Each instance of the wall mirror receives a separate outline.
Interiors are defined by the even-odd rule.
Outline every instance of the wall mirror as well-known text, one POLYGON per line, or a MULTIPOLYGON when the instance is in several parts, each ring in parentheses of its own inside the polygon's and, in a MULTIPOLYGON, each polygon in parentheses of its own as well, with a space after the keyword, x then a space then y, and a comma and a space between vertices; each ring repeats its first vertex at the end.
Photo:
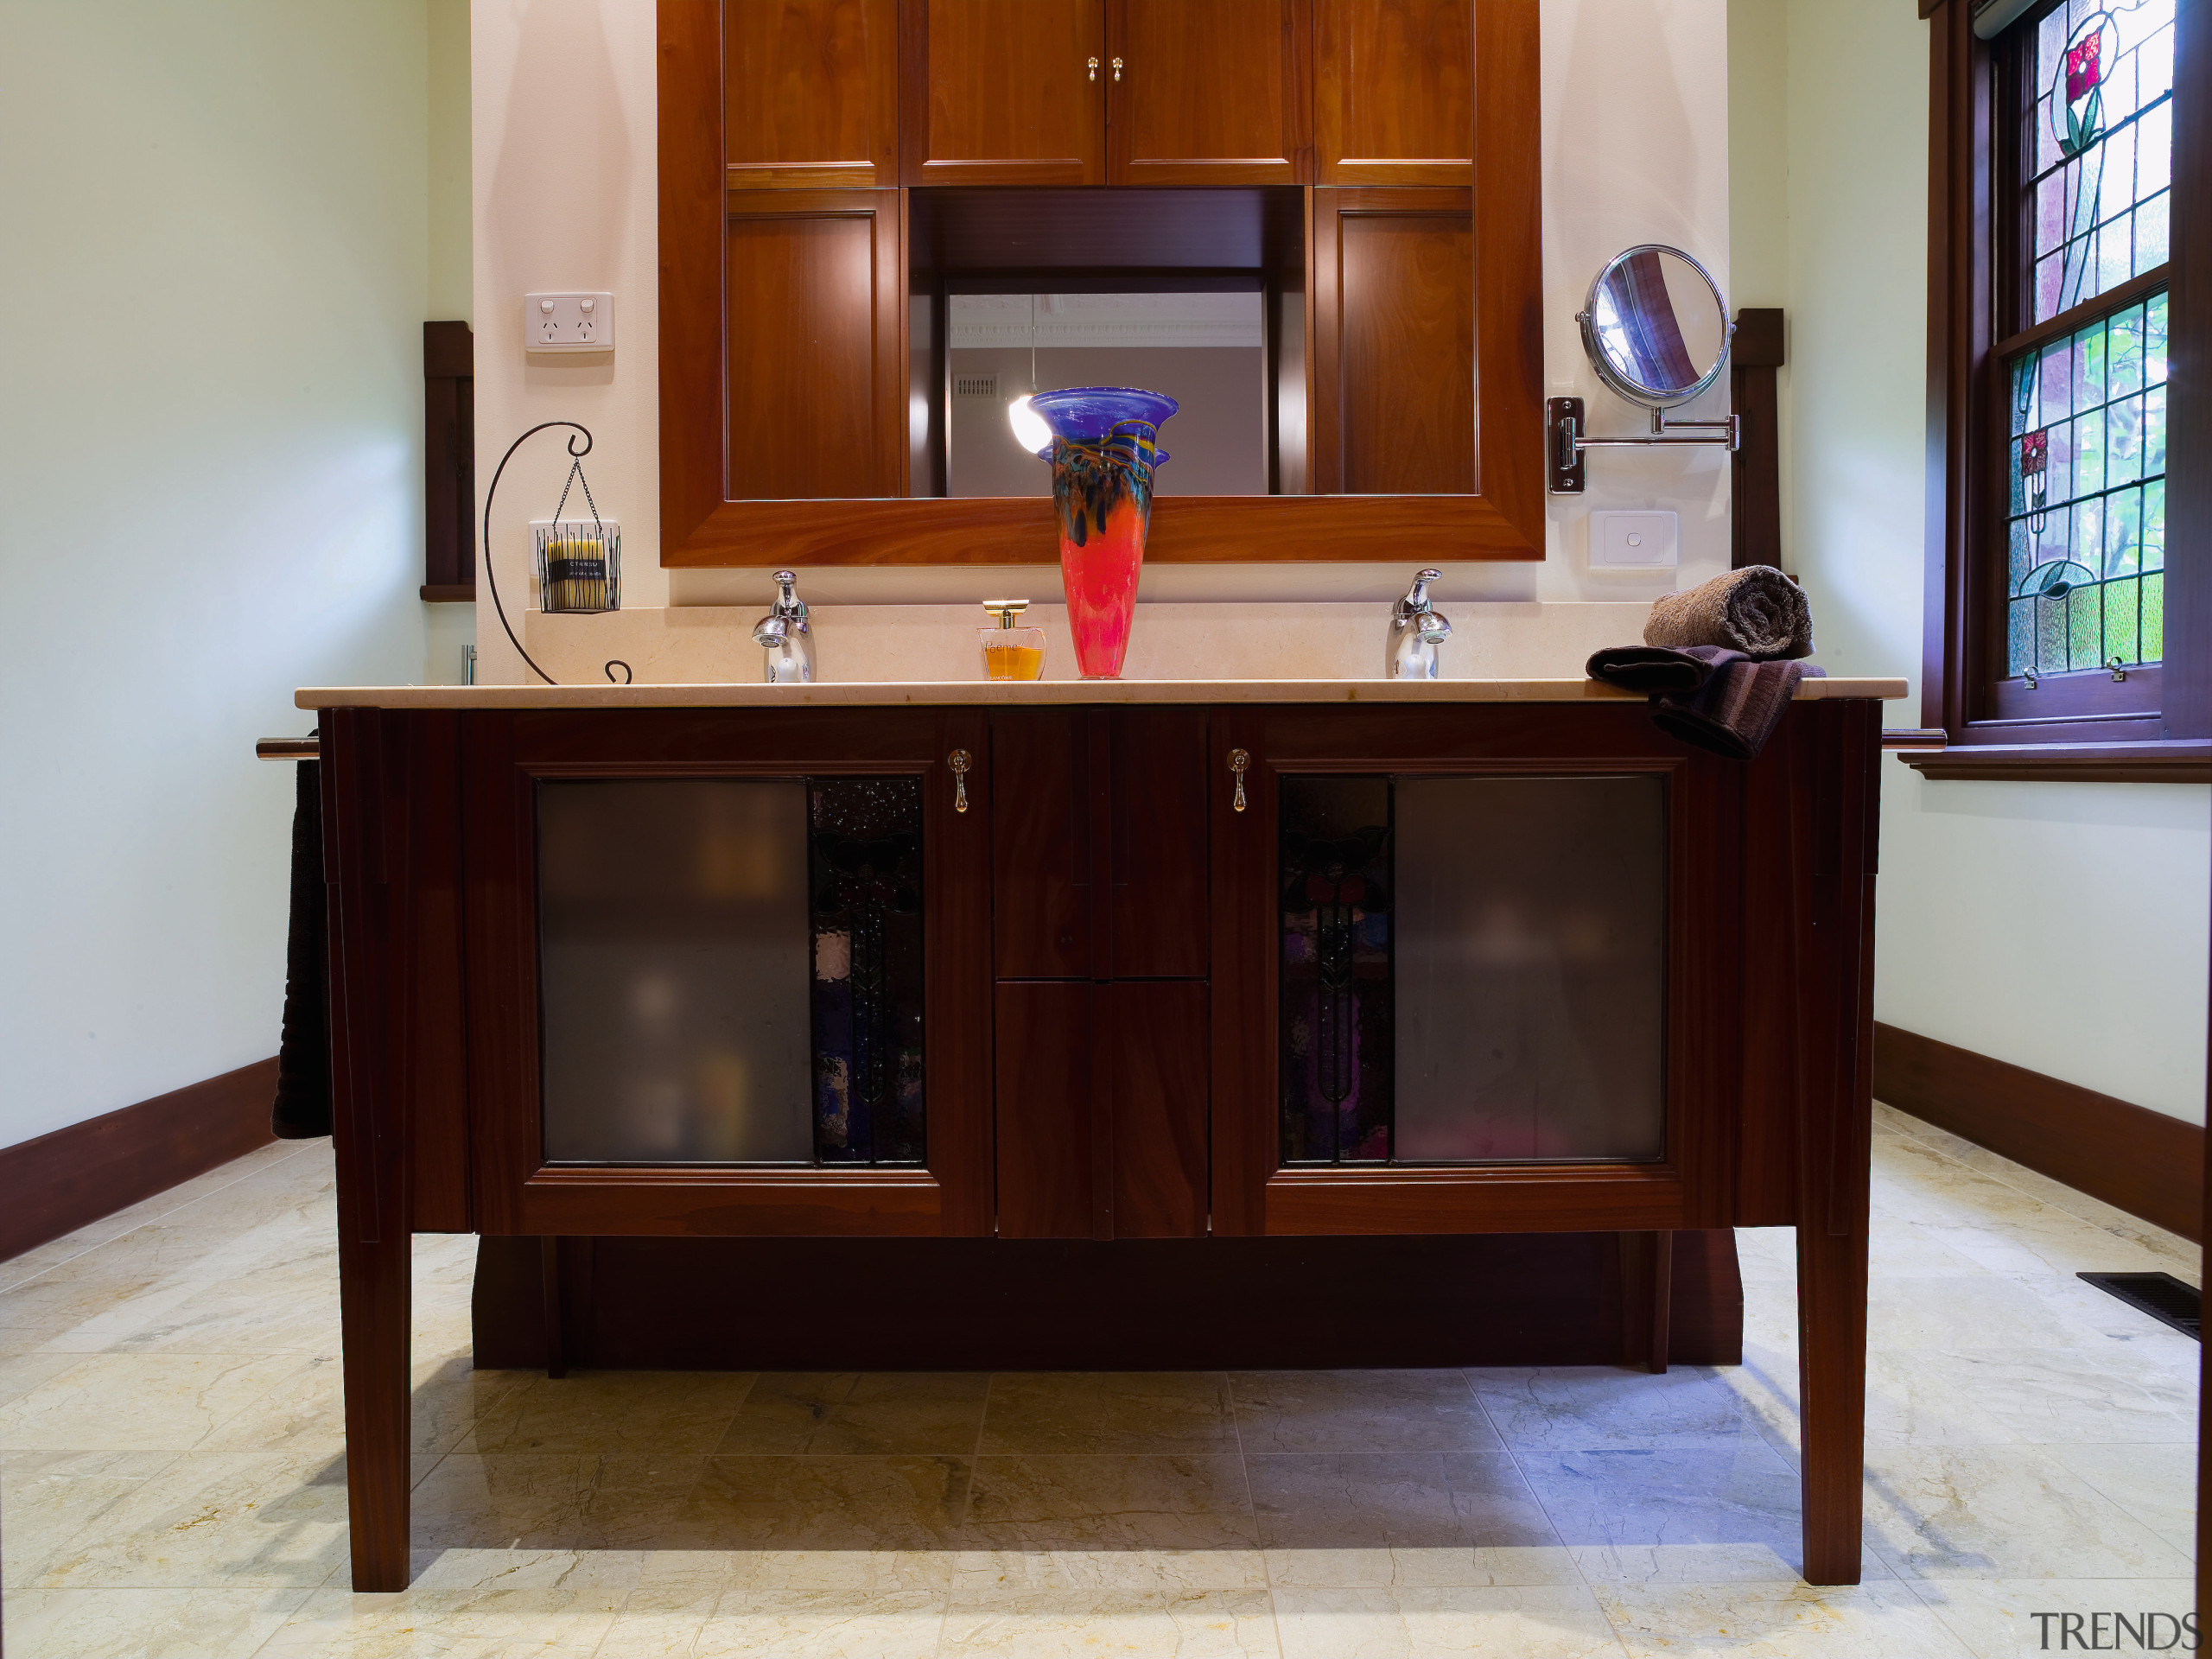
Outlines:
POLYGON ((1548 486, 1552 493, 1580 493, 1586 486, 1584 454, 1592 448, 1694 446, 1738 447, 1739 428, 1734 413, 1716 420, 1673 420, 1666 411, 1695 399, 1714 384, 1726 366, 1733 330, 1721 290, 1704 266, 1687 252, 1664 245, 1647 244, 1629 247, 1601 267, 1577 316, 1586 353, 1600 382, 1618 396, 1649 411, 1649 436, 1589 437, 1582 398, 1551 397, 1547 405, 1548 486))
POLYGON ((1540 58, 1535 0, 1211 0, 1204 7, 984 4, 982 0, 661 0, 659 19, 661 562, 669 566, 1048 563, 1058 556, 1047 470, 1014 442, 1004 407, 1023 391, 1084 384, 1135 385, 1179 398, 1146 556, 1161 563, 1379 560, 1540 559, 1544 555, 1540 58))

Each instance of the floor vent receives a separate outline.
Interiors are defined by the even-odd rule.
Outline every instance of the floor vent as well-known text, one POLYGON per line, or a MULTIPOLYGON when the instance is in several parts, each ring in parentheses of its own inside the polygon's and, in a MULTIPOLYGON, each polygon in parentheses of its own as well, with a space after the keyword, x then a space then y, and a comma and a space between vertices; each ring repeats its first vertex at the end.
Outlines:
POLYGON ((2096 1273, 2082 1272, 2076 1276, 2123 1300, 2173 1328, 2201 1341, 2201 1298, 2199 1291, 2171 1274, 2163 1272, 2096 1273))

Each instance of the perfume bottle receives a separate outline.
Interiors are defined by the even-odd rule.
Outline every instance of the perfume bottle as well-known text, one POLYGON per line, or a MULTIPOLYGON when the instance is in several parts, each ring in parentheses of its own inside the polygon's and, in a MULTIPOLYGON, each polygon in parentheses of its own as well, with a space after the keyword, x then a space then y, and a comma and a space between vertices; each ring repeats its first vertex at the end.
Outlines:
POLYGON ((994 681, 1039 680, 1042 677, 1045 642, 1044 629, 1033 626, 1017 626, 1017 620, 1029 606, 1027 599, 986 599, 984 608, 996 619, 996 626, 978 630, 988 679, 994 681))

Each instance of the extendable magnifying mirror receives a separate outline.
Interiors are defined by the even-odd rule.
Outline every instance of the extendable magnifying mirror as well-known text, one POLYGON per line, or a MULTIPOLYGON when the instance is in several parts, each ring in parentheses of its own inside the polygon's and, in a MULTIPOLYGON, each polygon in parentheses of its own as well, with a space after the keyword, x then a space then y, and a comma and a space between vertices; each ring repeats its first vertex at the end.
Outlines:
POLYGON ((1702 265, 1679 248, 1648 244, 1630 248, 1609 261, 1596 276, 1579 319, 1586 354, 1601 382, 1616 394, 1649 410, 1650 436, 1598 438, 1586 437, 1584 402, 1580 397, 1554 397, 1547 404, 1548 487, 1553 493, 1583 493, 1586 482, 1584 451, 1600 448, 1637 448, 1661 445, 1738 447, 1738 426, 1735 414, 1716 420, 1669 420, 1666 411, 1696 398, 1717 380, 1726 367, 1733 331, 1720 290, 1702 265))

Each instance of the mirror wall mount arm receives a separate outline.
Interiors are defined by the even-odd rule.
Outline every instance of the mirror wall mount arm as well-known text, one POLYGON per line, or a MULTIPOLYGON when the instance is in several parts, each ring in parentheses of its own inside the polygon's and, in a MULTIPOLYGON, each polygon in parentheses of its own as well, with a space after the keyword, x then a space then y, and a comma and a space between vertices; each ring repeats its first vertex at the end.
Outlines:
POLYGON ((1669 420, 1664 409, 1650 409, 1650 435, 1637 437, 1591 437, 1584 435, 1585 404, 1581 397, 1560 397, 1547 400, 1546 454, 1548 492, 1553 494, 1580 494, 1586 488, 1586 466, 1582 455, 1591 449, 1656 447, 1724 447, 1732 454, 1740 445, 1740 421, 1734 412, 1718 420, 1669 420), (1712 435, 1681 435, 1691 433, 1708 433, 1712 435))

